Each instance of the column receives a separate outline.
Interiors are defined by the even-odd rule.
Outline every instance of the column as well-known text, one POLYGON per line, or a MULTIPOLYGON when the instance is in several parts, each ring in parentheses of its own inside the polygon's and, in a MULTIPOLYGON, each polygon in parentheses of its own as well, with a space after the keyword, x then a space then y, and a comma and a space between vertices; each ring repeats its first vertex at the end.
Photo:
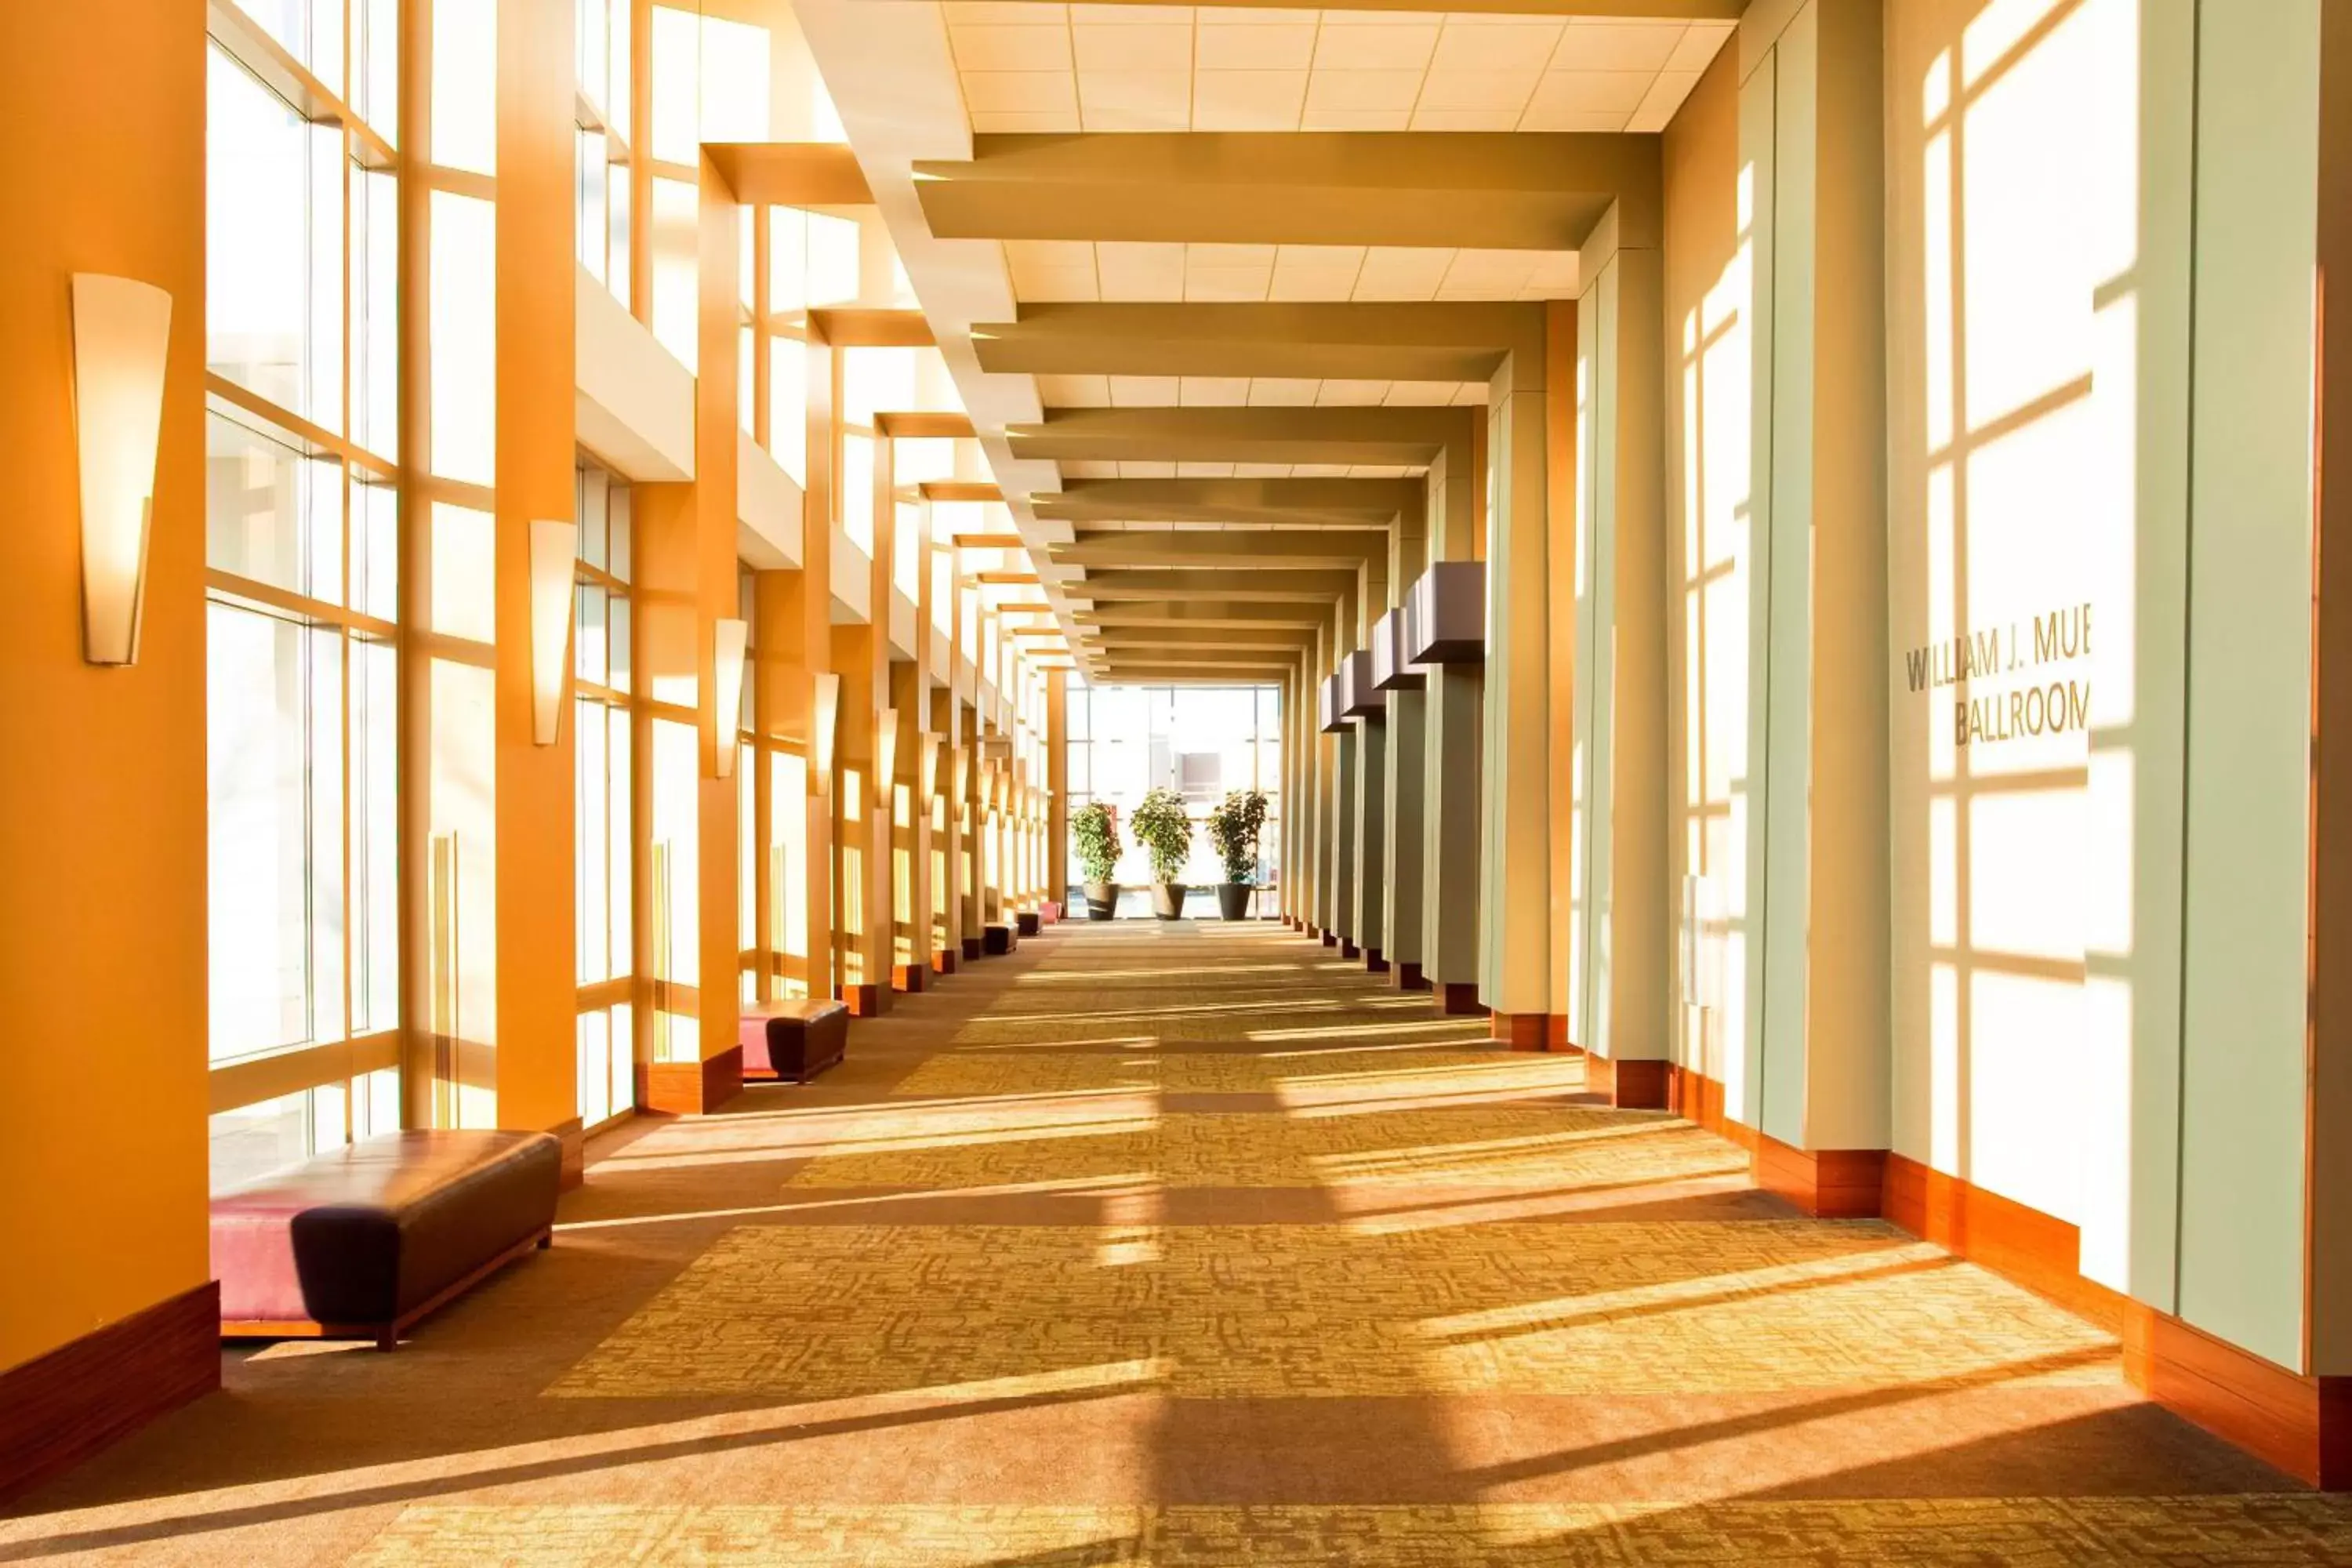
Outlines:
MULTIPOLYGON (((1350 721, 1356 750, 1353 799, 1353 927, 1370 973, 1387 973, 1390 964, 1383 953, 1385 900, 1386 703, 1377 714, 1350 721)), ((1368 648, 1371 626, 1389 601, 1388 561, 1385 553, 1364 563, 1359 573, 1357 649, 1368 648)))
MULTIPOLYGON (((1423 958, 1424 879, 1426 674, 1407 675, 1408 684, 1388 691, 1383 786, 1381 948, 1394 985, 1402 990, 1427 989, 1423 958)), ((1397 517, 1391 531, 1389 577, 1391 609, 1400 605, 1427 564, 1433 489, 1425 482, 1421 508, 1397 517)))
MULTIPOLYGON (((1424 741, 1423 964, 1436 1004, 1444 1013, 1467 1015, 1480 1010, 1477 991, 1480 848, 1479 773, 1483 739, 1484 675, 1480 664, 1444 664, 1426 669, 1427 715, 1424 741)), ((1454 452, 1441 453, 1430 470, 1433 522, 1431 560, 1475 560, 1483 522, 1482 482, 1486 426, 1475 424, 1467 462, 1458 462, 1454 452)))

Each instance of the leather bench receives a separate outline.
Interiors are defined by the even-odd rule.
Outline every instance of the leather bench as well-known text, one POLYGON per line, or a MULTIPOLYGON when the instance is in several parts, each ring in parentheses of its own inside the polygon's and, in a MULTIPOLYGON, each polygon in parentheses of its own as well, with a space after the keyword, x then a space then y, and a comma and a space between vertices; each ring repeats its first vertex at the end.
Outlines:
POLYGON ((549 1132, 415 1129, 362 1140, 215 1196, 210 1206, 212 1267, 220 1282, 223 1338, 371 1338, 389 1351, 410 1326, 512 1260, 550 1243, 561 1176, 562 1143, 549 1132))
POLYGON ((982 951, 985 955, 996 956, 1008 955, 1017 945, 1013 926, 1000 922, 993 922, 984 925, 982 934, 982 951))
POLYGON ((1040 911, 1017 911, 1014 918, 1016 932, 1019 938, 1034 938, 1040 934, 1042 923, 1040 911))
POLYGON ((786 1079, 805 1084, 824 1069, 843 1060, 847 1041, 849 1013, 840 1001, 819 999, 793 999, 746 1005, 741 1009, 739 1034, 745 1079, 786 1079))

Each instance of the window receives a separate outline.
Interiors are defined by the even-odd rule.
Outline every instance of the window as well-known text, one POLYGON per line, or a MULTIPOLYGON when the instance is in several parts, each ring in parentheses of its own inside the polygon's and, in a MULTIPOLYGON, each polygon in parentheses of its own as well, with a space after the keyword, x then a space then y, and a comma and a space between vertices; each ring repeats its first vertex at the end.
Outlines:
POLYGON ((215 9, 207 57, 206 466, 209 1017, 207 1049, 221 1111, 211 1119, 214 1183, 223 1186, 400 1122, 400 647, 397 617, 402 499, 397 451, 398 167, 390 135, 397 95, 396 7, 386 0, 269 0, 248 14, 215 9), (299 108, 275 91, 274 47, 302 61, 322 89, 299 108))
POLYGON ((632 66, 629 0, 576 0, 577 82, 577 238, 580 263, 627 308, 631 300, 631 128, 632 66))
POLYGON ((634 799, 631 654, 631 491, 601 469, 584 466, 577 473, 578 558, 575 564, 574 713, 578 1110, 584 1127, 592 1129, 630 1110, 635 1102, 634 799))
MULTIPOLYGON (((1125 821, 1149 789, 1164 786, 1179 789, 1196 825, 1192 855, 1182 879, 1200 886, 1220 883, 1224 876, 1202 822, 1229 790, 1255 788, 1268 796, 1268 816, 1260 839, 1258 879, 1269 881, 1281 838, 1280 692, 1272 687, 1088 687, 1074 678, 1066 689, 1066 784, 1069 811, 1100 799, 1110 803, 1125 821)), ((1139 888, 1150 879, 1147 855, 1130 842, 1118 868, 1118 880, 1139 888)), ((1064 874, 1073 890, 1083 879, 1074 855, 1064 874)))

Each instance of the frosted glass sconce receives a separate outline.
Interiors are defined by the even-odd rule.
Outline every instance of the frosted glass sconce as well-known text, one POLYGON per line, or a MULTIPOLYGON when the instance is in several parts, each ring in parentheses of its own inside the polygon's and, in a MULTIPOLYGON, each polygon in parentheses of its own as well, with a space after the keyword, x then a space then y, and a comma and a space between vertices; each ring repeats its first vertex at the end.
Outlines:
POLYGON ((99 274, 75 274, 71 281, 74 368, 74 410, 79 468, 85 652, 88 662, 108 666, 130 666, 137 658, 173 298, 162 289, 132 279, 99 274))
POLYGON ((557 741, 568 667, 574 598, 573 566, 578 540, 577 524, 569 521, 532 520, 530 535, 530 605, 534 744, 550 747, 557 741))
POLYGON ((820 794, 830 794, 835 763, 841 677, 834 672, 819 672, 813 676, 811 758, 820 794))
POLYGON ((738 617, 715 620, 713 629, 713 675, 715 758, 715 776, 722 779, 733 776, 737 751, 749 635, 749 623, 738 617))

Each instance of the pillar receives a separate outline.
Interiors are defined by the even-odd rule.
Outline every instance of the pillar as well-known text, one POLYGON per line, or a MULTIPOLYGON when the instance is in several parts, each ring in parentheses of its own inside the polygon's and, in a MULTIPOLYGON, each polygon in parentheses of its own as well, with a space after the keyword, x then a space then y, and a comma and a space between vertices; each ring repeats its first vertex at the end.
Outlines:
MULTIPOLYGON (((1427 715, 1424 741, 1423 915, 1422 946, 1423 972, 1441 1012, 1471 1015, 1482 1006, 1477 998, 1480 849, 1479 776, 1483 737, 1484 676, 1481 665, 1456 663, 1426 669, 1427 715)), ((1466 462, 1451 451, 1441 453, 1431 469, 1433 530, 1429 552, 1433 561, 1475 560, 1483 521, 1482 480, 1486 429, 1476 424, 1466 462)))

